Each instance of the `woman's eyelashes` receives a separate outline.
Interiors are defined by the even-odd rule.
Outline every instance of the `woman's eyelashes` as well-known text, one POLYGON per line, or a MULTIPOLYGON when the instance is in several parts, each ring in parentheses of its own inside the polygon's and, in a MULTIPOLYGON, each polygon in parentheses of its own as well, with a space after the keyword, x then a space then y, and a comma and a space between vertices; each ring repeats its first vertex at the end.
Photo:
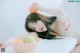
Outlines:
POLYGON ((35 30, 35 28, 32 29, 35 30))
POLYGON ((34 23, 32 29, 35 30, 36 23, 34 23))

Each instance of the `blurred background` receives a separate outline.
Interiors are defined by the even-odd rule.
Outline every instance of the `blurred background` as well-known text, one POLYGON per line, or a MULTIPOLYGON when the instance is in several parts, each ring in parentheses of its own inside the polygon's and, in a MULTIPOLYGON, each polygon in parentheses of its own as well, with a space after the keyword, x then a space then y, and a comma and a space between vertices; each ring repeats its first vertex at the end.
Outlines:
POLYGON ((66 12, 68 15, 68 17, 70 21, 74 28, 75 27, 78 31, 80 28, 80 23, 79 25, 80 21, 79 22, 80 18, 80 14, 79 16, 80 12, 80 2, 68 2, 68 0, 44 0, 46 1, 42 0, 0 0, 0 41, 6 40, 11 37, 13 36, 17 36, 23 34, 27 33, 26 32, 25 27, 24 29, 25 20, 29 12, 28 13, 28 8, 33 2, 37 2, 38 3, 44 7, 49 8, 63 8, 66 12))

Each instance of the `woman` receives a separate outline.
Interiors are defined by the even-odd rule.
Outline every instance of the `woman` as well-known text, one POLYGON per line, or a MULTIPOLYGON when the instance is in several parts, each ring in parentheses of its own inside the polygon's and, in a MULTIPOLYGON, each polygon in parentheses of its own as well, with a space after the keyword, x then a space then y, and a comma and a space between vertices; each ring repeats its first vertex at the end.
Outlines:
MULTIPOLYGON (((59 36, 64 34, 60 34, 61 32, 60 33, 58 29, 60 28, 58 26, 59 25, 59 22, 58 21, 60 21, 61 24, 63 24, 64 27, 64 30, 67 30, 68 27, 69 27, 69 23, 66 20, 63 20, 62 18, 58 18, 63 16, 63 12, 61 13, 59 9, 53 9, 53 10, 56 10, 55 12, 53 12, 54 13, 54 16, 44 16, 44 15, 42 15, 42 14, 38 13, 39 10, 39 8, 37 8, 35 9, 35 4, 32 4, 32 5, 29 10, 30 10, 30 14, 27 16, 27 18, 26 18, 25 27, 28 32, 36 32, 38 34, 39 37, 43 38, 43 39, 52 39, 55 38, 56 36, 59 36), (57 15, 59 15, 57 16, 57 15), (57 11, 57 12, 56 11, 57 11), (65 23, 64 23, 65 22, 65 23), (66 24, 66 25, 65 25, 66 24)), ((45 11, 47 12, 46 10, 43 10, 43 13, 45 11)), ((49 11, 49 10, 48 11, 49 11)))
MULTIPOLYGON (((58 36, 63 37, 73 37, 79 40, 78 41, 76 48, 80 43, 79 44, 80 35, 79 37, 80 33, 79 35, 76 31, 75 32, 69 23, 68 19, 65 18, 67 18, 66 14, 63 10, 59 9, 47 9, 42 7, 36 3, 33 3, 30 7, 29 9, 30 13, 27 17, 26 20, 25 25, 25 29, 29 32, 31 32, 31 34, 35 34, 34 35, 39 37, 43 39, 54 39, 58 36), (40 12, 43 12, 49 14, 49 16, 43 14, 40 12)), ((1 47, 3 45, 2 43, 1 47)))
POLYGON ((80 40, 80 34, 72 28, 71 24, 69 23, 68 19, 65 18, 67 18, 66 14, 63 10, 59 9, 47 9, 42 7, 38 4, 37 3, 33 3, 30 7, 29 9, 30 13, 27 17, 26 19, 25 26, 26 30, 29 32, 34 32, 38 35, 37 36, 43 39, 53 39, 57 37, 58 36, 62 37, 60 36, 65 37, 72 37, 77 39, 78 41, 77 40, 77 45, 74 50, 74 52, 73 51, 70 53, 74 53, 75 52, 76 53, 76 50, 79 52, 77 53, 80 53, 80 51, 78 50, 76 49, 78 49, 77 47, 79 46, 80 42, 79 38, 80 40), (40 13, 41 12, 42 12, 52 15, 50 16, 46 16, 40 13))
POLYGON ((68 20, 64 18, 66 17, 66 16, 64 11, 60 9, 46 9, 42 7, 39 7, 41 6, 35 3, 33 5, 32 3, 32 7, 31 5, 29 9, 30 13, 28 16, 27 16, 25 24, 25 27, 28 32, 36 32, 37 33, 39 37, 46 39, 47 38, 48 39, 52 39, 57 36, 64 36, 66 32, 68 29, 69 27, 70 29, 70 25, 68 20), (46 16, 41 14, 40 11, 50 14, 52 15, 50 16, 46 16), (48 36, 49 36, 49 37, 48 38, 48 36), (51 36, 51 37, 50 38, 50 36, 51 36))

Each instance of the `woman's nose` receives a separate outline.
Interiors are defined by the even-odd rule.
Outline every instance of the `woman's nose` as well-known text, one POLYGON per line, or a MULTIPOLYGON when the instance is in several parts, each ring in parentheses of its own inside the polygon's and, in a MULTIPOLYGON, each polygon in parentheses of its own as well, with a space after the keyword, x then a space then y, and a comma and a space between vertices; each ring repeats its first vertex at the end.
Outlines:
POLYGON ((41 31, 41 27, 37 26, 39 27, 36 27, 37 32, 38 31, 41 31))

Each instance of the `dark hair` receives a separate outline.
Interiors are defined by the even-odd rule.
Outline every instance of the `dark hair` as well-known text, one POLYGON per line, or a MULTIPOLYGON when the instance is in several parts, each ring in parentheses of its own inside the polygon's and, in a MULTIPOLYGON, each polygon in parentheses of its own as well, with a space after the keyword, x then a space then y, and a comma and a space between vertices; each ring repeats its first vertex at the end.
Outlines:
POLYGON ((25 26, 26 31, 31 32, 37 32, 38 36, 43 39, 53 39, 57 36, 55 34, 51 34, 48 32, 53 32, 56 33, 54 31, 50 29, 49 25, 50 25, 55 21, 57 17, 55 16, 53 16, 49 18, 45 17, 46 18, 42 17, 43 18, 40 17, 41 15, 37 13, 32 13, 28 15, 26 19, 25 26), (35 23, 39 20, 40 20, 44 23, 48 30, 43 32, 38 32, 29 28, 28 25, 28 23, 33 22, 34 23, 35 21, 35 23))

